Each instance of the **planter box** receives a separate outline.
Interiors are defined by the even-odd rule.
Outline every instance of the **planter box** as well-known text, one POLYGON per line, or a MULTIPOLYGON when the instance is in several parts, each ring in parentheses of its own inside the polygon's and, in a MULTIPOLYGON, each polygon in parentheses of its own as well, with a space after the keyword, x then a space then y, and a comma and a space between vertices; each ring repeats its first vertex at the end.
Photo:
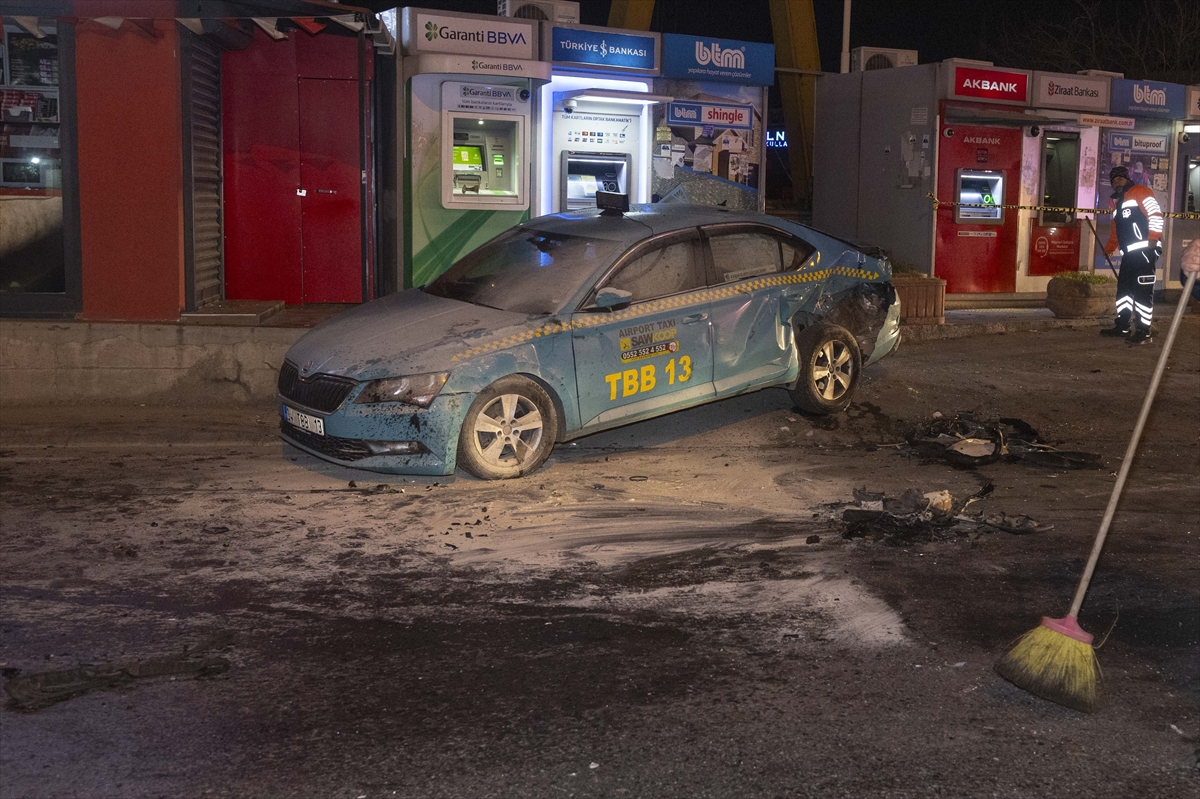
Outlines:
POLYGON ((946 280, 919 274, 900 273, 892 275, 891 281, 896 289, 901 305, 901 321, 905 324, 945 324, 945 294, 946 280))
POLYGON ((1047 285, 1046 305, 1058 318, 1086 318, 1112 316, 1114 311, 1117 284, 1115 282, 1098 284, 1062 278, 1052 278, 1047 285))

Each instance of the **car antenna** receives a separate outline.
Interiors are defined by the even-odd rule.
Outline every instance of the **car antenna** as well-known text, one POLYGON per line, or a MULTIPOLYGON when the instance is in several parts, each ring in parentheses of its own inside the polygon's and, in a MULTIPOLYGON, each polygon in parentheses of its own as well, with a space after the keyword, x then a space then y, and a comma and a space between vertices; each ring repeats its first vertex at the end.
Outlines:
POLYGON ((621 216, 630 210, 628 194, 598 190, 595 193, 597 207, 601 209, 602 215, 609 216, 621 216))

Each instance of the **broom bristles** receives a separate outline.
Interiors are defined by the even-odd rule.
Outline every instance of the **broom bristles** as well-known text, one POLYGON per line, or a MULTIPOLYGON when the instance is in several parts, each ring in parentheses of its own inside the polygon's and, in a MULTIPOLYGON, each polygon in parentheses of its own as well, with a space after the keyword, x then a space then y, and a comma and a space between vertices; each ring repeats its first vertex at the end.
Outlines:
POLYGON ((1092 644, 1083 642, 1045 626, 1039 626, 1022 636, 1011 649, 995 666, 995 670, 1002 678, 1035 695, 1076 710, 1090 713, 1098 710, 1100 698, 1100 668, 1092 644))

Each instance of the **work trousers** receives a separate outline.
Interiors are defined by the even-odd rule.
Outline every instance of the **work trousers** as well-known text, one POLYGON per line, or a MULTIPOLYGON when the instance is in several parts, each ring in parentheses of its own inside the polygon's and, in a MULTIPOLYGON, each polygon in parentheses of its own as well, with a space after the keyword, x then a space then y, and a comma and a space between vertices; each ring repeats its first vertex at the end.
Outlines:
POLYGON ((1153 293, 1156 279, 1155 272, 1157 253, 1151 247, 1124 254, 1121 261, 1115 306, 1117 314, 1116 326, 1125 330, 1130 330, 1132 321, 1145 330, 1149 330, 1152 321, 1153 301, 1153 293))

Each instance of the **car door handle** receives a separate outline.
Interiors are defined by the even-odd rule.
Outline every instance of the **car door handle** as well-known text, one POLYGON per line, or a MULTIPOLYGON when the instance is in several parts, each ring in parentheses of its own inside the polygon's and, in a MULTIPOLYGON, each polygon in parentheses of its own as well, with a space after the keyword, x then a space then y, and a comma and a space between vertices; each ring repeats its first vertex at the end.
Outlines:
POLYGON ((706 320, 708 317, 707 311, 686 316, 683 320, 683 324, 692 324, 706 320))
POLYGON ((337 194, 337 190, 323 189, 317 189, 317 194, 337 194))

